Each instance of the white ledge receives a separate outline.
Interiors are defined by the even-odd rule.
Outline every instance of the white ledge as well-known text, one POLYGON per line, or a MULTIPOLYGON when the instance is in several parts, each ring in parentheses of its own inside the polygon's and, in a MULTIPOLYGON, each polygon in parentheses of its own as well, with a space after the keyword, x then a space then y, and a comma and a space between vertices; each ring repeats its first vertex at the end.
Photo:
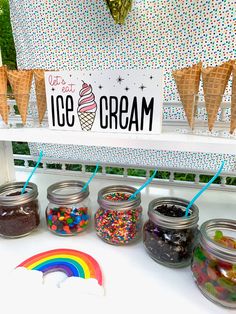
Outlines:
POLYGON ((58 144, 68 144, 92 146, 120 147, 127 148, 151 149, 160 150, 182 151, 195 152, 218 153, 232 154, 236 154, 236 139, 211 137, 207 136, 202 136, 187 134, 180 134, 172 132, 164 132, 158 135, 143 135, 115 133, 105 133, 85 132, 65 131, 51 130, 44 128, 21 128, 17 129, 0 129, 0 141, 11 141, 34 142, 38 142, 58 144))

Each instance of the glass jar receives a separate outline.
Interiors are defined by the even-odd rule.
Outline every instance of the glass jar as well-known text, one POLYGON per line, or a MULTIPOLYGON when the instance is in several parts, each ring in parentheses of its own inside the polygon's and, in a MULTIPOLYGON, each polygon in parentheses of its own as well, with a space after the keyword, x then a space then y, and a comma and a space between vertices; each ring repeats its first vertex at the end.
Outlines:
POLYGON ((49 230, 58 235, 68 236, 71 235, 75 235, 83 231, 88 227, 91 215, 90 214, 89 189, 88 187, 83 191, 81 191, 86 182, 70 180, 72 181, 64 181, 56 183, 48 187, 47 192, 47 197, 49 201, 48 206, 46 210, 46 219, 49 230))
POLYGON ((188 217, 184 217, 186 208, 189 202, 183 199, 171 197, 165 197, 156 199, 149 203, 148 213, 149 219, 145 224, 143 230, 143 240, 145 248, 149 255, 157 262, 166 266, 177 268, 188 266, 190 264, 193 250, 197 240, 198 232, 198 225, 197 225, 199 217, 198 213, 198 209, 196 205, 194 205, 190 208, 188 217))
POLYGON ((200 229, 200 238, 198 246, 195 248, 191 267, 194 279, 196 283, 203 295, 212 301, 225 307, 232 308, 236 308, 236 220, 222 219, 212 219, 203 223, 200 229))
POLYGON ((100 190, 98 194, 98 203, 100 207, 95 214, 95 226, 97 234, 101 239, 110 244, 117 245, 122 245, 127 244, 135 240, 141 235, 142 221, 142 208, 140 205, 142 199, 139 192, 134 199, 130 200, 129 199, 130 196, 138 190, 130 186, 123 186, 115 185, 106 187, 100 190))
POLYGON ((37 186, 33 183, 29 183, 26 189, 24 194, 21 194, 21 191, 25 183, 26 182, 12 182, 0 186, 0 235, 5 237, 14 238, 23 236, 27 235, 31 232, 38 227, 40 221, 39 212, 39 207, 37 198, 38 196, 38 191, 37 186))

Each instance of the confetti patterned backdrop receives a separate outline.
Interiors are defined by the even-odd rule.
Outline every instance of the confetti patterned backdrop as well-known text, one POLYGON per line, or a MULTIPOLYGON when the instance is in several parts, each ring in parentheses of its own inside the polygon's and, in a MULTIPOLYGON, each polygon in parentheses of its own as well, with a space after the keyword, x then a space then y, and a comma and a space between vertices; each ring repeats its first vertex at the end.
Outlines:
POLYGON ((228 154, 203 153, 183 152, 178 152, 160 151, 152 149, 138 149, 126 148, 108 147, 82 146, 78 149, 76 145, 63 145, 63 150, 60 144, 56 145, 41 143, 29 143, 30 149, 32 154, 38 156, 41 149, 44 150, 45 156, 57 159, 72 160, 80 162, 88 162, 96 164, 99 158, 100 163, 118 165, 118 164, 139 167, 152 167, 183 168, 192 170, 197 169, 205 171, 216 171, 221 163, 222 159, 226 161, 224 168, 224 172, 230 172, 235 173, 236 169, 236 157, 228 154))
POLYGON ((234 18, 234 0, 192 0, 184 1, 166 0, 162 1, 152 0, 136 0, 132 11, 129 15, 124 26, 115 25, 113 20, 107 8, 104 0, 59 0, 55 1, 35 0, 10 0, 12 21, 17 51, 18 68, 74 69, 88 70, 110 68, 154 68, 163 67, 165 72, 164 83, 164 101, 176 100, 177 96, 176 88, 171 75, 172 70, 192 65, 202 60, 204 66, 217 65, 226 60, 236 58, 236 44, 233 39, 235 35, 234 18))
MULTIPOLYGON (((136 0, 124 26, 115 25, 104 0, 59 0, 55 1, 35 0, 10 0, 12 23, 17 53, 18 68, 39 68, 64 70, 71 69, 87 70, 98 69, 164 68, 164 101, 170 102, 178 100, 176 88, 171 74, 172 70, 179 69, 202 61, 204 66, 214 66, 230 59, 236 59, 235 25, 234 20, 234 0, 190 0, 186 1, 164 0, 136 0)), ((142 156, 142 160, 147 160, 149 165, 158 158, 168 165, 172 163, 174 167, 199 168, 209 169, 221 159, 221 155, 204 154, 194 155, 189 153, 153 152, 154 159, 150 161, 149 152, 123 150, 116 152, 102 148, 100 152, 94 147, 89 148, 83 147, 84 155, 79 157, 75 154, 76 148, 70 147, 68 157, 75 158, 89 157, 87 149, 91 149, 91 156, 95 155, 108 160, 113 160, 114 156, 118 156, 117 163, 135 164, 142 161, 136 156, 142 156)), ((58 156, 59 152, 66 151, 59 146, 50 145, 45 148, 49 155, 58 156)), ((229 161, 228 170, 235 171, 235 156, 223 156, 229 161)), ((184 112, 180 110, 170 113, 164 112, 164 114, 179 119, 184 112)), ((35 144, 31 144, 31 153, 39 153, 35 144)), ((230 83, 226 92, 230 95, 230 83)), ((60 155, 64 159, 67 155, 60 155)))

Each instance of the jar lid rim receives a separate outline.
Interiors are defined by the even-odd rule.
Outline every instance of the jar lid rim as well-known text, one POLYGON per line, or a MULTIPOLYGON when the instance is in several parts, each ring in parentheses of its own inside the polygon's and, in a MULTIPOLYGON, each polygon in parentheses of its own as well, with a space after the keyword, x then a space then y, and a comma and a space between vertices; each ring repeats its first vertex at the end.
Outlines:
POLYGON ((220 258, 225 258, 231 261, 236 262, 236 249, 226 247, 217 242, 212 238, 209 236, 208 231, 212 229, 216 229, 231 230, 236 231, 236 220, 228 219, 221 219, 217 218, 219 219, 211 219, 206 221, 201 225, 200 230, 201 235, 200 238, 201 243, 206 245, 210 252, 214 254, 220 258))
POLYGON ((156 198, 149 203, 148 210, 148 215, 150 219, 151 220, 155 223, 163 227, 170 228, 181 229, 190 228, 194 226, 198 223, 199 217, 199 212, 198 208, 194 203, 189 210, 190 216, 186 217, 184 215, 181 217, 177 217, 167 216, 156 211, 156 207, 163 205, 167 205, 170 204, 175 205, 181 207, 186 207, 189 203, 189 201, 185 199, 174 197, 159 197, 161 198, 156 198))
POLYGON ((61 194, 54 192, 60 189, 62 190, 68 188, 78 187, 82 189, 86 183, 84 181, 74 180, 65 180, 53 184, 48 187, 47 192, 47 197, 50 202, 60 205, 73 204, 80 202, 89 196, 89 187, 87 186, 85 190, 72 193, 65 194, 61 194))
POLYGON ((111 185, 101 189, 98 193, 98 200, 97 198, 98 203, 101 207, 105 209, 116 210, 122 210, 131 209, 140 205, 141 201, 141 196, 140 192, 138 193, 134 199, 129 200, 113 201, 105 199, 104 196, 110 193, 119 192, 123 192, 130 193, 131 195, 137 191, 137 189, 131 186, 125 185, 111 185))
POLYGON ((33 200, 37 198, 38 194, 38 190, 37 185, 31 182, 29 182, 26 188, 27 193, 17 195, 9 196, 5 195, 1 195, 3 193, 9 192, 9 193, 16 189, 21 190, 24 186, 25 182, 21 181, 17 182, 12 182, 1 185, 0 188, 0 204, 4 206, 9 206, 7 207, 13 206, 22 205, 33 200))

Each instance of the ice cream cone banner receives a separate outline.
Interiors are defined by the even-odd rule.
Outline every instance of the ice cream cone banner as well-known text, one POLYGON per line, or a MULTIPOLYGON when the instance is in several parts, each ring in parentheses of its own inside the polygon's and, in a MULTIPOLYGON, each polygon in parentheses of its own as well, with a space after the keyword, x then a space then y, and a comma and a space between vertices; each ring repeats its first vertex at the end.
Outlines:
POLYGON ((83 81, 82 87, 79 93, 80 95, 79 103, 77 112, 81 126, 82 131, 90 131, 92 128, 95 118, 97 109, 97 105, 95 101, 95 97, 92 90, 92 86, 91 85, 84 82, 83 81))
POLYGON ((187 118, 188 123, 191 129, 195 128, 194 127, 194 118, 197 106, 197 95, 199 91, 199 87, 200 79, 202 65, 203 64, 199 63, 198 64, 188 68, 180 69, 182 70, 173 71, 173 76, 175 80, 177 88, 180 98, 182 104, 187 118))
POLYGON ((0 69, 0 114, 2 118, 2 120, 6 123, 4 124, 8 124, 9 106, 8 108, 7 99, 7 70, 6 66, 1 66, 0 69))
POLYGON ((130 11, 131 11, 132 7, 133 0, 105 0, 112 16, 116 24, 124 24, 126 18, 130 11))
POLYGON ((41 124, 45 115, 46 109, 46 92, 45 87, 44 70, 34 70, 35 87, 36 93, 37 104, 38 114, 39 123, 41 124))
POLYGON ((230 128, 230 133, 233 134, 233 133, 236 128, 236 63, 233 67, 233 74, 232 87, 231 104, 231 111, 230 128))
POLYGON ((7 73, 8 79, 12 88, 16 102, 17 105, 24 125, 26 124, 28 107, 30 94, 31 86, 32 85, 33 71, 31 70, 8 70, 7 73))
POLYGON ((213 67, 209 67, 202 70, 203 88, 204 92, 204 96, 206 107, 208 118, 208 126, 210 131, 213 129, 217 116, 222 100, 223 96, 225 92, 232 69, 232 60, 219 66, 213 67))

